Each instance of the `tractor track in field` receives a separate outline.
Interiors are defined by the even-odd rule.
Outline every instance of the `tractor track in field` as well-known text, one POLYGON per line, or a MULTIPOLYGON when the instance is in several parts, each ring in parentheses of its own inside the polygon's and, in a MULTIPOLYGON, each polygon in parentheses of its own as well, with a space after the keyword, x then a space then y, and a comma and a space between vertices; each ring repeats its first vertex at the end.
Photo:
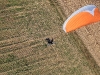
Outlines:
MULTIPOLYGON (((24 41, 24 39, 20 41, 19 39, 23 38, 25 36, 20 37, 11 39, 9 40, 2 41, 1 43, 5 43, 6 41, 6 45, 4 44, 5 47, 1 47, 0 50, 0 54, 1 52, 0 57, 4 57, 5 55, 5 57, 9 55, 10 54, 15 54, 13 55, 18 56, 18 59, 15 60, 17 61, 24 58, 28 57, 33 56, 34 52, 33 54, 32 49, 35 53, 36 50, 36 52, 38 52, 37 48, 35 51, 35 48, 36 47, 41 46, 45 46, 46 42, 45 44, 42 42, 40 42, 44 40, 45 43, 45 38, 48 37, 50 37, 50 35, 48 36, 46 36, 42 38, 36 39, 35 40, 31 38, 29 39, 25 38, 28 40, 24 41), (15 39, 18 41, 16 43, 15 39), (10 45, 7 45, 7 41, 8 43, 10 45)), ((55 34, 54 33, 53 38, 56 38, 57 36, 57 34, 55 34)), ((7 62, 3 63, 3 64, 7 64, 5 63, 7 62)), ((11 62, 13 62, 12 60, 11 62)))
MULTIPOLYGON (((13 52, 13 51, 19 50, 19 49, 25 48, 32 45, 36 46, 36 44, 38 45, 38 43, 37 42, 40 42, 44 40, 45 43, 45 38, 50 37, 51 35, 40 38, 39 39, 32 39, 32 38, 30 38, 28 39, 28 38, 25 38, 25 36, 21 36, 21 37, 13 38, 8 40, 3 40, 3 41, 0 41, 0 46, 1 48, 0 48, 0 54, 5 54, 5 53, 13 52), (18 41, 18 40, 20 40, 18 41), (36 44, 35 44, 36 43, 36 44), (8 50, 7 49, 8 49, 8 50), (6 51, 7 50, 7 51, 6 51)), ((53 36, 53 38, 56 38, 58 36, 58 34, 54 34, 54 35, 52 35, 53 36)))
MULTIPOLYGON (((36 54, 34 55, 34 53, 27 56, 21 58, 15 61, 10 62, 12 65, 14 62, 22 60, 24 58, 28 60, 28 64, 30 64, 29 66, 32 67, 33 65, 39 64, 39 63, 42 64, 41 66, 43 66, 43 64, 42 64, 43 61, 45 63, 47 64, 46 62, 47 60, 49 61, 52 60, 53 57, 55 59, 55 57, 57 57, 57 55, 59 55, 57 52, 53 52, 52 55, 51 54, 50 55, 48 54, 48 56, 44 54, 40 55, 37 54, 37 56, 36 56, 36 54), (33 63, 32 63, 32 60, 31 59, 35 57, 39 57, 35 59, 35 61, 33 61, 33 63), (32 64, 34 64, 32 65, 32 64), (57 54, 56 53, 57 53, 57 54), (42 56, 42 57, 41 57, 42 56), (31 61, 30 60, 31 60, 31 61), (31 64, 32 63, 32 64, 31 64)), ((16 68, 15 69, 13 68, 13 70, 8 70, 6 72, 10 72, 10 71, 16 71, 17 69, 20 69, 22 67, 16 68)), ((8 63, 3 63, 3 65, 9 64, 8 63)), ((4 74, 5 72, 1 72, 0 74, 4 74)), ((61 62, 62 60, 58 60, 58 63, 60 61, 61 62)), ((55 61, 53 61, 54 63, 57 62, 56 60, 55 61)), ((51 67, 53 64, 52 63, 48 63, 48 64, 52 64, 51 67)), ((26 66, 23 66, 23 67, 26 67, 26 66)), ((37 70, 39 70, 38 68, 37 70)), ((34 71, 36 71, 35 69, 34 71)), ((45 66, 45 64, 44 65, 45 66)), ((48 50, 47 51, 48 51, 48 50)), ((40 53, 41 53, 41 52, 40 53)), ((51 52, 50 52, 51 53, 51 52)), ((63 60, 64 61, 64 60, 63 60)), ((40 68, 40 67, 39 67, 40 68)), ((44 67, 45 68, 45 67, 44 67)), ((30 70, 30 69, 29 70, 30 70)), ((20 73, 21 73, 21 72, 20 73)))

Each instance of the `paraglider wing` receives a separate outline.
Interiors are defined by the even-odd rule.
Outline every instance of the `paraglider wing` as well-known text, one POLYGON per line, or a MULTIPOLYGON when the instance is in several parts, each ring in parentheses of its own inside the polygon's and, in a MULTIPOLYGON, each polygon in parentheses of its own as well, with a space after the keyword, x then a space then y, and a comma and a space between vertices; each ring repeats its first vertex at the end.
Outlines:
POLYGON ((65 32, 69 32, 76 29, 89 24, 95 22, 100 21, 100 13, 98 7, 97 9, 95 5, 88 5, 86 6, 85 6, 76 11, 65 21, 63 25, 63 29, 65 32))

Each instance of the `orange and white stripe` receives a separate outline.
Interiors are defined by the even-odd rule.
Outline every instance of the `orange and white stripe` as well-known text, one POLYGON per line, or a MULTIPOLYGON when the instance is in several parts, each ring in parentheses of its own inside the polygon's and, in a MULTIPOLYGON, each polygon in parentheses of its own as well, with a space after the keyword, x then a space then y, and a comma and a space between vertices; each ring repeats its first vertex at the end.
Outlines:
POLYGON ((82 27, 83 26, 90 24, 94 22, 100 21, 100 12, 98 8, 97 9, 95 5, 88 5, 86 6, 85 6, 76 11, 65 21, 63 25, 63 29, 65 32, 69 32, 77 29, 78 28, 82 27))

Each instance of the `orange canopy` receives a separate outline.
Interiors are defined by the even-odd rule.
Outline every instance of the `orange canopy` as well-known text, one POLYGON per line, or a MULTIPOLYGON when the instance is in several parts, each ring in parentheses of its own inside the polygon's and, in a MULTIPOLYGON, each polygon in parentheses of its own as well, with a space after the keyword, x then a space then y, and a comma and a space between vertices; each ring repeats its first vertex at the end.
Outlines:
POLYGON ((100 21, 100 12, 98 8, 97 8, 93 5, 90 5, 86 6, 80 9, 71 15, 72 16, 68 18, 65 22, 63 26, 63 30, 66 32, 69 32, 76 29, 86 25, 90 24, 94 22, 100 21), (85 11, 85 9, 86 9, 86 10, 85 11))

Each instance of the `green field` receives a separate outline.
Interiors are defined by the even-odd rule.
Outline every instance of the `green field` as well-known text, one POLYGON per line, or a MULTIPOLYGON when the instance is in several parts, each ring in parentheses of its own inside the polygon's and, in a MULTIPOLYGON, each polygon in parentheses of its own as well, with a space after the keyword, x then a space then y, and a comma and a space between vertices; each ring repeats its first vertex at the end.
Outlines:
POLYGON ((64 18, 62 14, 63 13, 57 3, 51 0, 0 0, 0 75, 100 75, 100 69, 96 64, 94 60, 88 52, 86 48, 75 32, 69 33, 69 34, 64 32, 62 29, 62 25, 64 21, 63 18, 64 18), (48 46, 46 44, 45 38, 54 38, 54 40, 55 44, 48 46))

